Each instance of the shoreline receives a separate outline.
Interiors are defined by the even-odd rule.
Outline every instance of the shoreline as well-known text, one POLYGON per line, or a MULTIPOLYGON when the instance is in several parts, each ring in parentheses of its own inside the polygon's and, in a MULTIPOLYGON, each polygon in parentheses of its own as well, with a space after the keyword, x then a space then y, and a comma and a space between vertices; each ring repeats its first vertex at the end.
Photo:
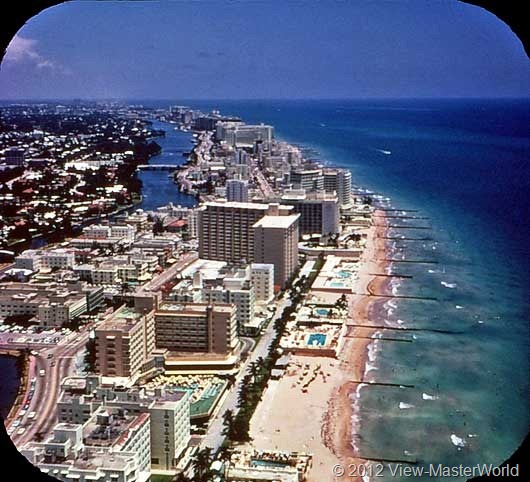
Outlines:
MULTIPOLYGON (((250 422, 251 446, 258 450, 274 450, 311 453, 313 457, 312 467, 307 474, 307 482, 341 481, 354 469, 348 470, 348 464, 368 464, 360 456, 354 442, 359 433, 358 418, 359 406, 355 404, 355 394, 363 378, 368 361, 367 346, 375 341, 371 337, 378 329, 376 325, 377 308, 387 300, 370 295, 370 290, 382 290, 386 288, 387 277, 374 276, 374 273, 385 273, 386 264, 386 241, 382 239, 387 228, 386 223, 379 222, 366 228, 367 241, 359 262, 358 279, 352 292, 362 294, 348 294, 349 314, 346 323, 343 347, 337 357, 303 354, 293 354, 288 367, 281 378, 270 381, 250 422), (342 476, 333 476, 333 468, 340 464, 346 469, 342 476), (297 410, 284 410, 295 405, 297 410), (360 324, 368 327, 353 327, 360 324)), ((337 293, 322 293, 317 294, 330 302, 336 301, 341 296, 337 293)))
MULTIPOLYGON (((342 375, 330 399, 328 411, 323 418, 322 437, 325 444, 336 456, 348 472, 348 466, 353 463, 358 467, 369 462, 362 458, 355 441, 360 435, 360 405, 358 395, 359 388, 363 382, 369 361, 368 354, 368 347, 374 341, 373 336, 378 330, 375 326, 374 313, 379 304, 385 302, 372 297, 370 293, 383 292, 388 279, 374 276, 369 273, 384 273, 390 263, 385 261, 387 250, 386 241, 382 239, 388 229, 386 224, 372 225, 371 240, 367 244, 362 257, 357 291, 363 295, 350 295, 350 320, 368 327, 351 327, 348 337, 339 356, 342 375)), ((349 479, 362 480, 358 472, 349 479)), ((377 208, 372 215, 379 213, 377 208)))

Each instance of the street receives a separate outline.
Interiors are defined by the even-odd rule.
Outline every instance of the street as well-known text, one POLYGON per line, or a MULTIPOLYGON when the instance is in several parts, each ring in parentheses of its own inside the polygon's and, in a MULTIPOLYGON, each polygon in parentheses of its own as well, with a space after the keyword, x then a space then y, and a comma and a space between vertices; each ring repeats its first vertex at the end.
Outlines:
POLYGON ((276 333, 274 326, 274 322, 282 313, 285 307, 290 305, 290 300, 285 295, 276 303, 276 309, 272 318, 255 347, 241 367, 234 384, 225 398, 222 405, 214 417, 211 421, 206 434, 201 443, 201 448, 210 447, 215 453, 219 450, 225 438, 222 434, 223 430, 223 417, 226 411, 230 410, 236 413, 237 409, 238 394, 242 384, 242 379, 246 374, 251 363, 257 361, 260 357, 265 358, 268 353, 269 347, 276 333))
POLYGON ((62 340, 62 342, 50 348, 45 348, 34 350, 35 355, 30 355, 30 360, 25 397, 18 411, 6 424, 7 429, 15 428, 10 437, 17 447, 21 447, 27 442, 35 439, 35 435, 39 433, 44 436, 49 433, 56 421, 56 407, 60 392, 61 381, 66 377, 74 375, 76 371, 75 361, 80 352, 83 351, 88 338, 88 330, 86 329, 62 340), (21 428, 25 429, 22 434, 18 433, 21 428), (44 370, 44 375, 40 376, 41 370, 44 370), (34 417, 29 416, 34 411, 34 417))

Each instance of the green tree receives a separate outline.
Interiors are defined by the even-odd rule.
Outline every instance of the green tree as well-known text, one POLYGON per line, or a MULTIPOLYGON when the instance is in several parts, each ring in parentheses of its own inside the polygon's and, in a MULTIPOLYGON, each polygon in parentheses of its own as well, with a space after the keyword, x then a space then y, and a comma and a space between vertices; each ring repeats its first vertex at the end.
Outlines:
POLYGON ((206 447, 197 453, 192 464, 194 473, 193 482, 208 482, 212 475, 213 475, 210 467, 213 460, 212 454, 212 450, 210 447, 206 447))
POLYGON ((162 233, 164 230, 164 228, 163 223, 161 219, 157 217, 154 222, 153 224, 152 231, 154 235, 162 233))
POLYGON ((223 426, 222 435, 226 436, 229 440, 234 440, 234 424, 235 418, 232 410, 226 410, 224 414, 223 415, 223 426))

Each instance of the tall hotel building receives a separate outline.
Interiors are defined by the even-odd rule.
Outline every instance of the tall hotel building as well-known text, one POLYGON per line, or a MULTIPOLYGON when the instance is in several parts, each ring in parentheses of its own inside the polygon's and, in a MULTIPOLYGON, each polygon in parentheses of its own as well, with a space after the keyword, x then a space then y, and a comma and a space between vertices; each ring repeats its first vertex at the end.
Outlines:
POLYGON ((253 225, 268 213, 270 209, 275 208, 277 215, 285 215, 291 212, 292 206, 277 206, 259 203, 221 202, 209 202, 199 209, 199 258, 223 261, 239 264, 243 261, 250 263, 254 261, 254 234, 253 225))
POLYGON ((245 202, 245 203, 249 201, 249 190, 248 181, 244 180, 236 179, 231 179, 226 182, 227 194, 227 200, 230 202, 245 202))
POLYGON ((290 175, 290 179, 292 183, 294 188, 299 189, 304 189, 307 191, 320 191, 324 190, 324 180, 321 168, 297 168, 292 171, 290 175))
POLYGON ((324 169, 323 173, 324 181, 324 190, 328 193, 336 192, 340 207, 346 207, 351 205, 351 172, 346 169, 331 168, 333 169, 324 169))
POLYGON ((289 280, 295 272, 298 265, 299 214, 294 215, 280 216, 267 215, 260 219, 254 226, 254 261, 257 263, 266 263, 274 265, 274 283, 276 287, 284 288, 289 280))
POLYGON ((294 206, 294 212, 300 214, 299 231, 301 235, 308 234, 317 234, 326 235, 339 233, 340 229, 339 223, 340 219, 339 205, 337 196, 334 192, 331 194, 324 192, 311 192, 307 193, 302 189, 298 190, 286 190, 280 201, 284 204, 294 206))

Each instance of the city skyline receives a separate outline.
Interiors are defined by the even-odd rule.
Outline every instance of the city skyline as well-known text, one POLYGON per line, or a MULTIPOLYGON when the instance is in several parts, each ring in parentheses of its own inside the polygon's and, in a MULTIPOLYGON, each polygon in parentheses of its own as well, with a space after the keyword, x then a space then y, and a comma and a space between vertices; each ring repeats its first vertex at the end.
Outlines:
POLYGON ((230 3, 220 2, 72 2, 48 9, 28 21, 11 42, 0 68, 0 100, 85 99, 205 99, 362 98, 527 97, 530 92, 530 69, 522 45, 510 28, 484 9, 457 2, 376 2, 322 2, 318 4, 266 2, 230 3))
POLYGON ((530 246, 524 221, 530 218, 530 69, 524 47, 509 27, 489 12, 461 0, 142 0, 73 0, 44 10, 25 24, 9 45, 0 67, 0 421, 0 433, 12 450, 7 467, 24 480, 54 482, 287 482, 368 481, 382 476, 403 482, 410 478, 519 475, 518 447, 530 427, 528 368, 530 246))

